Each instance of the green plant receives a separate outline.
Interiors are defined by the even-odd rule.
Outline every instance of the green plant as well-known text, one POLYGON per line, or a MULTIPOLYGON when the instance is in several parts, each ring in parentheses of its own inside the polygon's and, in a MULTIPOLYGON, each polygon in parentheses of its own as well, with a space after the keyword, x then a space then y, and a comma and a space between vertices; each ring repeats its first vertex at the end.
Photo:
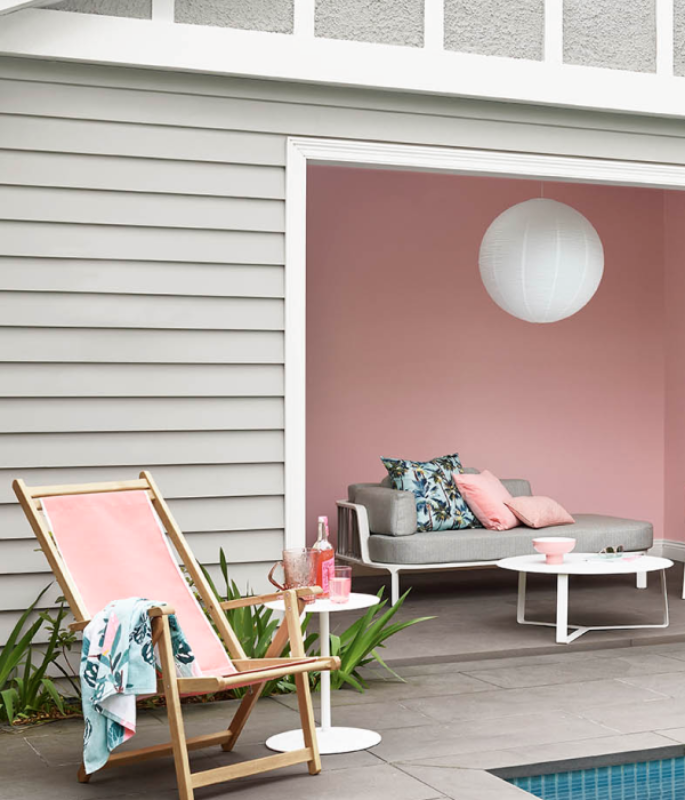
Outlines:
MULTIPOLYGON (((341 669, 331 674, 331 688, 338 689, 347 684, 362 692, 368 685, 360 673, 362 668, 375 661, 397 679, 402 680, 385 662, 378 652, 388 638, 413 625, 434 618, 424 617, 392 623, 393 618, 401 608, 408 593, 403 594, 398 603, 388 608, 388 602, 383 596, 384 588, 377 592, 381 602, 369 610, 339 635, 331 634, 331 654, 341 658, 341 669)), ((274 615, 273 611, 261 605, 226 610, 225 614, 248 657, 263 658, 280 622, 274 615)), ((214 593, 223 601, 239 599, 242 595, 236 583, 229 578, 225 553, 221 547, 219 560, 221 573, 225 584, 225 591, 220 593, 204 567, 204 573, 214 593)), ((302 622, 305 650, 308 656, 319 655, 319 633, 308 631, 313 615, 307 613, 302 622)), ((264 695, 296 691, 292 676, 267 683, 264 695)), ((310 684, 315 691, 318 687, 321 676, 317 673, 310 673, 310 684)), ((236 689, 233 694, 241 697, 247 689, 236 689)), ((279 655, 286 656, 289 652, 287 648, 279 655)))
MULTIPOLYGON (((390 637, 414 625, 435 618, 431 616, 396 622, 391 622, 396 613, 400 610, 409 592, 405 592, 394 606, 387 607, 388 603, 387 599, 383 599, 384 588, 380 588, 377 596, 382 600, 379 604, 368 609, 364 616, 356 621, 339 635, 331 634, 331 654, 340 657, 341 663, 340 669, 331 673, 331 688, 338 689, 347 684, 362 692, 369 686, 358 670, 375 661, 398 680, 403 679, 388 666, 377 651, 385 646, 384 642, 390 637)), ((319 674, 314 676, 315 687, 319 682, 319 674)))
MULTIPOLYGON (((274 617, 274 612, 261 605, 225 610, 225 614, 248 658, 265 658, 267 650, 280 623, 279 619, 274 617)), ((227 562, 223 548, 220 548, 220 568, 225 586, 224 592, 219 592, 207 570, 203 566, 203 572, 212 590, 221 601, 230 601, 238 599, 243 596, 235 582, 229 578, 227 562)), ((294 681, 279 679, 266 683, 263 695, 295 691, 294 681)), ((246 693, 247 688, 232 689, 233 696, 241 697, 246 693)), ((288 647, 279 655, 284 656, 288 654, 288 647)))
POLYGON ((0 653, 0 718, 12 723, 55 707, 61 714, 65 713, 64 701, 53 681, 46 675, 49 665, 55 664, 72 680, 64 668, 57 664, 58 657, 72 646, 74 635, 64 630, 62 624, 67 612, 63 602, 54 618, 46 612, 40 612, 37 619, 25 629, 30 616, 49 587, 42 590, 36 599, 21 616, 0 653), (45 624, 50 633, 44 652, 37 652, 33 640, 45 624), (34 663, 37 654, 39 659, 34 663))

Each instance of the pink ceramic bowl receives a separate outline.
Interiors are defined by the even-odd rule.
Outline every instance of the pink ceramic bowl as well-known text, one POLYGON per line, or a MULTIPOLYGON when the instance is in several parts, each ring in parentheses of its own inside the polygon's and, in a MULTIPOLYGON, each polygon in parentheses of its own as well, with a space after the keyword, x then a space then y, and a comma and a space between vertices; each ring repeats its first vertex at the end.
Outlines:
POLYGON ((542 537, 533 539, 533 547, 540 553, 546 555, 546 563, 552 565, 557 565, 563 563, 564 555, 571 552, 574 548, 576 544, 576 539, 568 537, 542 537))

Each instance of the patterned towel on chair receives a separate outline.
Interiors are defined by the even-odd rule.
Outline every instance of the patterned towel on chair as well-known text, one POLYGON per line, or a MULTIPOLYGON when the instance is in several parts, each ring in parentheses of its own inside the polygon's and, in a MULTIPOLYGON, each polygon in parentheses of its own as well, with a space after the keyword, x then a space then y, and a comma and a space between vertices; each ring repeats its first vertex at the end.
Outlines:
MULTIPOLYGON (((157 661, 152 643, 151 620, 147 612, 152 607, 166 603, 136 598, 113 601, 94 617, 84 631, 80 667, 83 712, 85 724, 84 739, 84 767, 88 774, 100 769, 107 761, 112 750, 136 733, 136 696, 157 694, 157 661)), ((200 674, 191 650, 173 614, 169 618, 173 654, 178 675, 184 678, 200 674)))

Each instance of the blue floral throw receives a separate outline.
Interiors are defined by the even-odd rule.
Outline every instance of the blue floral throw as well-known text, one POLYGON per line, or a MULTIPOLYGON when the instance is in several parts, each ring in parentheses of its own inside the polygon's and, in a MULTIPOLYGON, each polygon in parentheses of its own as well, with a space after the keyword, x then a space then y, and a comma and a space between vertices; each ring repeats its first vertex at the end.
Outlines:
POLYGON ((426 462, 422 462, 380 457, 396 489, 413 492, 416 498, 418 531, 436 531, 480 527, 478 521, 459 492, 452 478, 452 472, 464 472, 457 453, 426 462))
MULTIPOLYGON (((107 761, 112 750, 134 735, 136 730, 136 697, 140 695, 153 695, 157 693, 157 670, 152 638, 151 620, 147 612, 149 608, 166 604, 138 598, 129 598, 111 603, 95 616, 84 630, 80 668, 84 722, 84 767, 88 774, 100 769, 107 761)), ((169 621, 173 651, 178 675, 186 677, 199 674, 192 651, 186 641, 174 615, 169 615, 169 621)))

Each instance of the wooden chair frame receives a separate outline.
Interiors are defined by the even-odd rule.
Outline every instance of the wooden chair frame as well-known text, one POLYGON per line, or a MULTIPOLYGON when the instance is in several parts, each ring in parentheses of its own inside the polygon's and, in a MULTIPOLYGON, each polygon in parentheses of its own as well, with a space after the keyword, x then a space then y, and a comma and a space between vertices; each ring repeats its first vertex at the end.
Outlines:
MULTIPOLYGON (((195 788, 268 771, 299 763, 307 763, 310 774, 319 774, 321 766, 307 672, 338 669, 341 661, 334 657, 306 657, 299 618, 304 608, 303 596, 320 593, 318 588, 292 590, 219 603, 150 473, 143 470, 138 480, 102 483, 29 487, 21 480, 14 480, 13 488, 75 618, 71 628, 77 630, 85 628, 89 621, 86 607, 52 536, 42 511, 41 498, 58 496, 138 490, 146 491, 230 655, 238 673, 230 676, 179 678, 176 673, 171 644, 168 616, 174 612, 169 605, 150 609, 154 642, 158 644, 161 667, 161 677, 157 690, 166 697, 171 742, 133 751, 112 754, 104 768, 124 765, 172 754, 174 759, 180 800, 193 800, 195 788), (288 675, 294 675, 305 747, 295 751, 197 772, 190 772, 188 751, 218 745, 226 752, 233 749, 267 681, 288 675), (207 694, 244 684, 249 678, 249 690, 241 702, 228 728, 217 733, 186 738, 179 698, 184 694, 207 694), (262 603, 283 598, 286 613, 263 659, 248 659, 223 610, 262 603), (291 656, 286 658, 279 657, 289 641, 291 656)), ((78 781, 85 783, 90 779, 82 764, 78 772, 78 781)))

